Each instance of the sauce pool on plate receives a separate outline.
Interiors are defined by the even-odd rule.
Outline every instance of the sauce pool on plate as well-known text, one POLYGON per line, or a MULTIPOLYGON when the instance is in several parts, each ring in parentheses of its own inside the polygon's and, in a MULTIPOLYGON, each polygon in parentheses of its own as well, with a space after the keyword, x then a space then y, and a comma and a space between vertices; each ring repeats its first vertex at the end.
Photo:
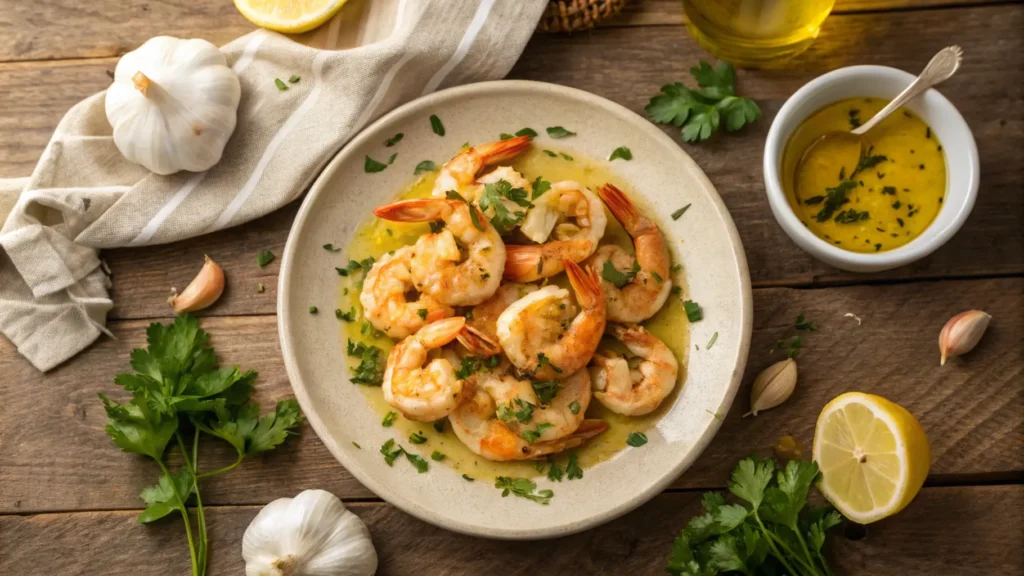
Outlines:
POLYGON ((942 145, 925 122, 909 111, 899 109, 866 134, 865 153, 858 158, 856 149, 815 150, 807 162, 800 164, 800 159, 811 144, 826 133, 840 131, 848 132, 870 118, 888 103, 884 100, 873 98, 854 98, 833 103, 812 114, 796 130, 787 143, 782 160, 783 187, 791 208, 804 225, 818 237, 844 250, 871 253, 893 249, 911 242, 934 221, 941 208, 946 188, 946 169, 942 145))

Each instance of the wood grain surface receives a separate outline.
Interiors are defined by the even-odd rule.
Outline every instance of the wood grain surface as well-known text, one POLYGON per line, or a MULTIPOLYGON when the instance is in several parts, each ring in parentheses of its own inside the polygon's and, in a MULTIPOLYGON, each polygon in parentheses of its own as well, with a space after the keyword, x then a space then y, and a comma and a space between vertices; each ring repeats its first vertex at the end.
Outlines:
MULTIPOLYGON (((784 71, 740 71, 740 92, 756 96, 765 116, 742 134, 725 134, 704 145, 682 145, 710 177, 731 211, 747 252, 753 282, 757 286, 799 286, 915 278, 966 277, 1024 273, 1024 237, 1019 230, 1024 214, 1024 171, 1024 37, 1017 32, 1024 27, 1024 5, 927 10, 914 15, 918 27, 913 35, 896 33, 904 12, 839 15, 829 19, 820 41, 784 71), (818 74, 851 63, 877 63, 916 71, 934 51, 953 39, 963 46, 968 58, 962 70, 942 87, 974 130, 982 160, 982 182, 978 202, 962 230, 935 254, 907 267, 870 275, 850 275, 820 263, 795 246, 776 224, 765 200, 760 168, 764 140, 772 119, 788 95, 818 74)), ((269 314, 274 312, 273 268, 259 269, 254 264, 257 253, 266 248, 280 254, 297 207, 293 205, 241 228, 161 247, 108 251, 104 255, 115 274, 113 318, 151 318, 168 312, 162 302, 171 289, 186 284, 201 264, 203 254, 211 254, 231 275, 229 292, 211 314, 269 314), (257 297, 256 284, 264 283, 268 290, 257 297)), ((639 113, 661 84, 688 78, 688 67, 705 55, 680 26, 601 29, 573 37, 537 35, 510 76, 566 84, 602 95, 639 113)), ((0 176, 27 175, 62 113, 78 99, 106 86, 115 59, 97 61, 0 64, 5 87, 0 94, 0 129, 0 176)))
MULTIPOLYGON (((672 484, 676 488, 722 487, 735 462, 754 451, 766 454, 781 435, 792 434, 809 447, 818 410, 834 396, 849 389, 871 392, 896 400, 919 418, 933 443, 932 484, 960 483, 968 475, 1017 480, 1024 478, 1024 312, 1020 305, 1024 278, 814 289, 762 289, 754 292, 755 328, 744 384, 719 434, 693 467, 672 484), (741 418, 748 409, 749 386, 756 374, 784 355, 768 353, 774 341, 796 335, 793 322, 799 313, 817 323, 819 331, 802 333, 806 344, 798 359, 801 380, 794 396, 785 405, 754 418, 741 418), (975 307, 993 314, 993 324, 974 353, 938 366, 937 335, 945 321, 954 314, 975 307), (860 316, 862 325, 844 315, 849 312, 860 316)), ((123 396, 113 382, 114 374, 126 370, 130 348, 144 345, 144 321, 112 323, 116 340, 104 338, 75 360, 42 376, 4 342, 0 346, 0 374, 10 375, 0 381, 0 403, 8 414, 0 420, 0 513, 137 508, 138 492, 158 475, 152 462, 119 452, 101 430, 106 420, 96 393, 123 396)), ((202 492, 205 504, 254 504, 271 500, 283 489, 324 488, 344 498, 373 497, 337 463, 308 426, 286 448, 246 463, 231 473, 211 479, 202 492)), ((259 370, 257 399, 265 405, 292 394, 280 355, 275 316, 208 318, 203 322, 223 363, 259 370)), ((222 444, 203 445, 203 467, 229 464, 231 456, 222 444)), ((322 322, 337 322, 332 315, 323 314, 322 322)), ((691 363, 708 352, 694 351, 691 363)))
MULTIPOLYGON (((664 493, 638 510, 598 528, 577 535, 545 541, 507 542, 474 538, 440 530, 382 503, 349 503, 349 508, 367 523, 380 557, 378 576, 401 574, 439 576, 496 574, 530 576, 542 574, 661 575, 673 540, 691 516, 700 513, 700 493, 664 493)), ((868 527, 862 539, 850 540, 839 527, 829 541, 830 564, 841 575, 902 576, 928 574, 979 576, 1019 574, 1024 568, 1024 548, 1014 546, 1024 529, 1024 487, 1018 486, 925 488, 905 512, 868 527)), ((179 516, 147 527, 136 524, 134 511, 0 517, 0 574, 18 574, 46 559, 49 575, 94 574, 98 565, 106 575, 187 574, 189 556, 179 516)), ((206 515, 212 544, 209 574, 242 574, 241 538, 258 507, 208 508, 206 515)), ((291 496, 299 490, 291 489, 280 494, 291 496)), ((537 505, 523 500, 522 506, 537 505)))
MULTIPOLYGON (((779 435, 792 434, 809 447, 818 410, 844 390, 869 391, 897 401, 919 417, 930 438, 934 462, 925 488, 908 509, 865 530, 837 531, 829 550, 838 574, 1024 574, 1024 233, 1024 3, 989 0, 839 0, 813 48, 780 70, 739 71, 739 91, 757 99, 765 115, 748 130, 701 145, 680 144, 710 176, 731 211, 746 250, 754 285, 755 327, 743 387, 719 434, 701 458, 664 493, 629 515, 582 534, 544 542, 508 543, 461 536, 422 523, 380 501, 338 464, 307 425, 286 446, 203 484, 213 545, 210 575, 243 573, 240 546, 243 531, 262 504, 310 488, 331 490, 368 523, 381 558, 380 575, 530 574, 662 574, 672 539, 699 507, 700 490, 721 487, 736 461, 752 453, 767 454, 779 435), (792 92, 820 73, 851 64, 882 64, 917 72, 936 50, 952 42, 965 48, 965 65, 941 90, 958 108, 973 129, 982 159, 982 186, 974 211, 959 234, 936 253, 911 266, 873 275, 849 275, 816 262, 789 241, 767 209, 760 169, 765 136, 777 111, 792 92), (768 350, 777 339, 795 335, 794 318, 801 313, 817 324, 799 357, 799 388, 785 405, 745 420, 750 383, 759 371, 781 358, 768 350), (976 351, 938 367, 937 334, 948 316, 975 307, 993 314, 992 324, 976 351)), ((117 339, 102 338, 79 357, 48 374, 39 374, 0 337, 0 574, 186 574, 189 560, 180 519, 147 527, 135 524, 139 491, 159 474, 153 463, 117 450, 103 432, 105 418, 96 393, 120 396, 112 376, 127 369, 130 349, 142 345, 147 320, 169 318, 166 296, 192 279, 207 252, 225 267, 229 284, 223 299, 202 315, 222 362, 259 370, 256 399, 267 405, 292 394, 281 360, 275 314, 278 260, 261 270, 255 256, 266 248, 280 256, 298 205, 237 228, 171 245, 103 252, 113 272, 115 306, 109 326, 117 339)), ((222 44, 253 29, 227 0, 15 0, 0 4, 0 177, 27 176, 67 108, 106 87, 118 56, 157 34, 204 38, 222 44)), ((699 58, 709 58, 685 32, 680 0, 633 0, 624 12, 597 29, 573 35, 535 35, 510 76, 574 86, 609 98, 642 115, 646 102, 665 82, 690 81, 688 70, 699 58)), ((342 46, 360 43, 359 21, 383 21, 378 0, 351 0, 337 21, 297 39, 315 46, 336 31, 342 46)), ((202 467, 226 464, 232 455, 212 440, 202 448, 202 467)))

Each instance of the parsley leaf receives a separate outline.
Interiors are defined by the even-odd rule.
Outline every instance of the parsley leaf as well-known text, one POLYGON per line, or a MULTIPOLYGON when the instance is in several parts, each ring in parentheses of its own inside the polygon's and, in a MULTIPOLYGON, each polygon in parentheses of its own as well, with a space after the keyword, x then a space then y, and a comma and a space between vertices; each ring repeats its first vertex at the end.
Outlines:
POLYGON ((289 89, 287 85, 279 78, 275 78, 274 81, 275 85, 278 89, 280 91, 286 91, 289 89))
POLYGON ((267 265, 275 259, 275 255, 269 250, 263 250, 258 254, 257 261, 258 265, 262 268, 266 267, 267 265))
POLYGON ((572 414, 578 414, 581 408, 581 406, 578 401, 574 401, 569 404, 569 407, 572 414))
MULTIPOLYGON (((560 374, 563 372, 559 367, 555 366, 545 354, 541 352, 537 354, 538 362, 537 369, 543 368, 545 366, 550 366, 555 373, 560 374)), ((534 383, 534 389, 537 390, 538 383, 534 383)))
POLYGON ((522 436, 527 442, 532 443, 536 442, 546 429, 553 428, 553 424, 547 423, 539 423, 534 430, 523 430, 522 436))
POLYGON ((356 314, 354 307, 347 312, 343 312, 342 310, 338 309, 335 310, 335 315, 337 319, 347 322, 351 322, 355 320, 356 314))
POLYGON ((814 322, 806 320, 803 314, 799 314, 796 319, 795 326, 796 330, 801 331, 815 331, 818 329, 814 322))
POLYGON ((564 469, 556 462, 554 458, 549 457, 550 468, 548 470, 547 474, 547 478, 552 481, 561 482, 564 474, 564 469))
POLYGON ((561 387, 558 380, 549 380, 547 381, 533 381, 531 382, 534 392, 537 394, 538 400, 542 405, 548 405, 554 399, 561 387))
POLYGON ((472 223, 474 227, 481 231, 486 230, 480 221, 475 207, 457 192, 453 190, 446 191, 446 198, 461 201, 467 205, 470 213, 472 223))
POLYGON ((514 136, 519 137, 523 136, 527 136, 531 138, 534 138, 538 136, 538 133, 534 130, 528 127, 520 130, 515 133, 514 136))
POLYGON ((568 480, 583 479, 583 469, 579 466, 577 454, 572 451, 569 455, 566 467, 566 475, 568 480))
POLYGON ((431 455, 431 459, 438 462, 442 461, 446 459, 446 455, 437 451, 433 451, 431 455))
POLYGON ((381 350, 374 346, 348 340, 347 347, 347 355, 361 359, 359 365, 354 369, 351 379, 352 383, 374 386, 381 386, 383 377, 384 365, 381 358, 381 350))
POLYGON ((506 497, 510 494, 533 501, 540 504, 547 505, 554 494, 552 490, 536 490, 536 484, 532 481, 526 478, 512 478, 504 476, 498 476, 495 482, 495 488, 502 490, 502 497, 506 497))
POLYGON ((700 90, 691 90, 681 83, 668 84, 661 87, 661 93, 651 99, 645 110, 652 121, 659 124, 671 124, 682 129, 682 139, 687 142, 698 142, 709 139, 718 130, 724 117, 726 131, 736 131, 760 117, 760 109, 752 99, 735 96, 735 72, 731 64, 720 60, 714 69, 707 62, 701 61, 698 67, 691 68, 690 72, 698 82, 700 90))
POLYGON ((341 247, 335 247, 332 243, 328 243, 323 245, 323 249, 324 249, 331 252, 337 252, 341 250, 341 247))
POLYGON ((368 155, 366 154, 364 164, 364 171, 367 173, 375 173, 380 172, 386 169, 388 165, 377 161, 373 159, 368 155))
POLYGON ((672 220, 678 220, 690 207, 693 203, 689 203, 675 211, 671 215, 672 220))
POLYGON ((614 150, 609 157, 608 160, 611 161, 618 159, 629 161, 633 158, 631 150, 625 146, 620 146, 614 150))
POLYGON ((398 415, 397 412, 389 411, 385 416, 382 421, 382 427, 392 427, 394 422, 398 415))
POLYGON ((648 439, 644 433, 640 432, 633 432, 628 435, 626 442, 630 446, 635 447, 639 447, 645 445, 648 441, 648 439))
POLYGON ((301 80, 300 76, 296 75, 292 75, 288 80, 291 84, 297 83, 301 80))
POLYGON ((703 313, 699 304, 691 300, 686 300, 684 303, 684 308, 689 322, 693 323, 703 319, 703 313))
POLYGON ((404 137, 404 133, 398 133, 393 136, 389 138, 385 141, 385 147, 391 147, 400 142, 404 137))
POLYGON ((437 116, 432 114, 429 118, 432 130, 436 135, 444 137, 445 133, 445 129, 442 122, 437 116))
POLYGON ((546 127, 546 131, 550 138, 559 139, 574 136, 577 134, 570 131, 561 126, 546 127))
POLYGON ((418 175, 424 172, 430 172, 438 169, 436 165, 433 161, 428 160, 424 160, 417 164, 414 170, 414 175, 418 175))
POLYGON ((616 286, 617 288, 621 288, 630 283, 640 271, 640 266, 635 259, 631 269, 625 272, 620 272, 610 261, 606 260, 603 265, 601 273, 602 278, 616 286))
POLYGON ((158 484, 144 488, 140 494, 140 498, 148 505, 137 518, 138 523, 147 523, 152 522, 184 507, 185 503, 193 491, 194 477, 189 469, 184 468, 171 476, 165 473, 161 475, 158 484))
POLYGON ((531 200, 535 200, 551 189, 551 183, 542 179, 539 175, 532 184, 532 193, 531 200))
POLYGON ((525 218, 527 212, 523 211, 511 212, 502 199, 507 199, 516 205, 526 208, 533 207, 527 198, 527 191, 522 188, 513 188, 509 182, 503 179, 495 183, 485 184, 484 191, 479 202, 480 208, 485 211, 493 209, 494 216, 489 220, 498 232, 503 235, 509 232, 525 218))

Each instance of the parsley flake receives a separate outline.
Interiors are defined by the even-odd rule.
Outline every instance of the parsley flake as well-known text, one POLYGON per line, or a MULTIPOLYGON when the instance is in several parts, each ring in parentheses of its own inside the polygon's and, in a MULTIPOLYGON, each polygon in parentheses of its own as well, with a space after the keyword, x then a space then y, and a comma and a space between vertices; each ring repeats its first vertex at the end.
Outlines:
POLYGON ((618 159, 629 161, 633 158, 631 150, 625 146, 621 146, 612 151, 608 159, 610 161, 618 159))
POLYGON ((560 139, 569 137, 577 135, 575 133, 570 131, 561 126, 546 127, 546 131, 549 137, 556 139, 560 139))
POLYGON ((377 161, 366 155, 364 163, 364 171, 367 173, 377 173, 382 171, 386 169, 388 165, 377 161))
POLYGON ((258 265, 262 268, 266 267, 267 265, 275 259, 275 255, 269 250, 262 250, 257 257, 257 261, 258 265))
POLYGON ((495 482, 495 488, 502 490, 502 497, 506 497, 510 494, 533 501, 546 506, 555 493, 548 489, 536 491, 536 483, 526 478, 512 478, 504 476, 499 476, 495 482))
POLYGON ((703 313, 699 304, 691 300, 686 300, 684 303, 684 308, 689 322, 693 323, 703 319, 703 313))
POLYGON ((418 175, 425 172, 429 172, 437 170, 436 164, 432 161, 428 160, 424 160, 417 164, 414 170, 414 175, 418 175))
POLYGON ((693 203, 688 203, 688 204, 675 211, 671 215, 672 220, 678 220, 690 207, 693 203))
POLYGON ((404 133, 398 133, 393 136, 389 138, 385 141, 385 147, 391 147, 395 145, 401 141, 404 137, 404 133))
POLYGON ((444 137, 445 133, 445 129, 441 121, 438 116, 432 114, 429 118, 432 130, 436 135, 444 137))
POLYGON ((630 446, 635 447, 639 447, 645 445, 648 441, 648 439, 644 433, 640 432, 633 432, 628 435, 626 442, 630 446))

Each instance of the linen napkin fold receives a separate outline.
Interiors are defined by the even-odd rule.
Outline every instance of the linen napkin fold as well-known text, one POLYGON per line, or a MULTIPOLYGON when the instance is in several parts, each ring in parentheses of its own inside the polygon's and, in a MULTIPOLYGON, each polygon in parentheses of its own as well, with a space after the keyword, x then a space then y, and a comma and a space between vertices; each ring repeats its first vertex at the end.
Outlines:
POLYGON ((45 372, 78 353, 105 331, 106 313, 113 307, 107 291, 111 285, 98 256, 98 249, 166 243, 234 226, 264 215, 297 199, 341 146, 374 119, 398 105, 441 88, 503 77, 513 66, 535 28, 548 0, 400 0, 392 34, 381 42, 344 50, 315 49, 263 29, 239 38, 221 48, 242 85, 237 126, 218 165, 204 172, 158 176, 124 159, 115 147, 104 109, 104 93, 95 94, 73 107, 62 119, 30 178, 0 180, 0 219, 7 218, 0 232, 0 330, 36 368, 45 372), (302 77, 286 91, 278 91, 274 78, 302 77))

